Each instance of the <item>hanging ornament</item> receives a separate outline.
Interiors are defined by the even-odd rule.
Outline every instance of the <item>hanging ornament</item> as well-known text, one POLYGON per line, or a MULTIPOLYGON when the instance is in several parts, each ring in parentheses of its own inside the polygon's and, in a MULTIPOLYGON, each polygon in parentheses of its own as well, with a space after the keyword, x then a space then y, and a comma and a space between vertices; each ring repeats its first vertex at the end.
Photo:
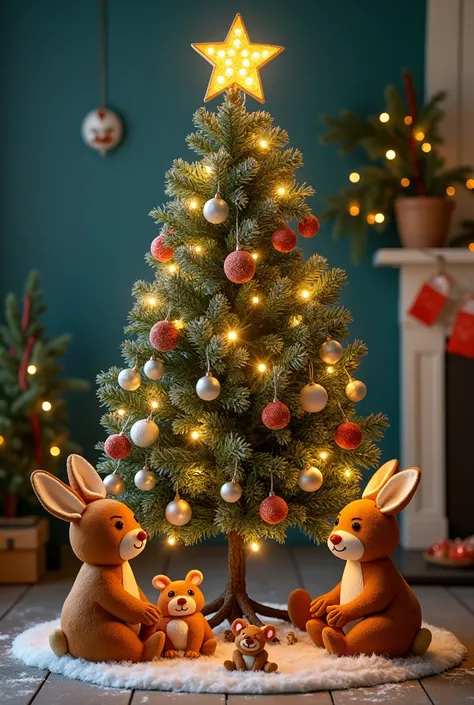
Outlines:
POLYGON ((365 384, 360 380, 353 379, 345 386, 345 391, 346 395, 351 401, 356 402, 362 401, 365 397, 367 393, 367 388, 365 384))
POLYGON ((206 375, 200 378, 196 384, 196 392, 200 399, 207 401, 215 400, 220 395, 221 389, 220 381, 211 374, 209 356, 206 351, 207 363, 207 370, 206 375))
POLYGON ((210 199, 204 204, 203 211, 204 216, 207 221, 213 224, 220 224, 225 222, 229 216, 229 205, 220 195, 218 190, 214 198, 210 199))
POLYGON ((173 248, 165 244, 165 234, 161 234, 152 241, 150 249, 153 257, 161 262, 167 262, 173 258, 174 254, 173 248))
POLYGON ((127 437, 122 433, 110 435, 104 442, 104 451, 107 456, 115 460, 120 460, 128 457, 131 451, 131 445, 127 437))
POLYGON ((313 466, 306 466, 300 473, 298 479, 298 486, 306 492, 313 492, 319 490, 323 483, 323 476, 320 470, 313 466))
POLYGON ((275 494, 273 486, 273 474, 272 472, 270 483, 270 492, 268 497, 261 502, 259 509, 260 516, 264 522, 273 525, 278 524, 285 520, 288 514, 288 506, 285 500, 275 494))
POLYGON ((343 357, 344 353, 344 349, 340 343, 337 340, 331 339, 325 342, 321 345, 320 352, 320 356, 322 360, 328 364, 333 364, 339 361, 343 357))
POLYGON ((179 496, 177 491, 174 500, 168 503, 165 510, 165 515, 168 522, 175 526, 182 526, 188 523, 192 517, 192 510, 190 504, 179 496))
POLYGON ((241 499, 242 493, 242 486, 238 483, 237 478, 238 461, 236 459, 234 474, 232 480, 225 483, 221 486, 220 493, 221 497, 225 502, 230 503, 234 503, 241 499))
POLYGON ((130 437, 133 443, 140 448, 146 448, 152 446, 158 440, 159 434, 159 426, 150 418, 139 420, 132 425, 130 431, 130 437))
POLYGON ((328 398, 326 390, 320 385, 314 382, 314 370, 312 360, 309 363, 309 370, 310 382, 301 389, 300 394, 301 405, 304 410, 311 413, 319 412, 323 410, 327 404, 328 398))
POLYGON ((353 422, 346 421, 337 428, 335 439, 336 444, 341 448, 347 450, 354 450, 362 443, 362 432, 359 426, 353 422))
POLYGON ((103 479, 103 483, 108 494, 115 496, 122 494, 125 489, 125 483, 122 477, 117 471, 113 473, 108 475, 103 479))
POLYGON ((120 387, 125 390, 130 391, 134 391, 140 387, 141 383, 141 377, 139 373, 136 369, 128 368, 129 369, 124 369, 119 373, 117 381, 120 387))
POLYGON ((280 252, 285 253, 292 251, 296 245, 297 239, 295 232, 291 228, 287 227, 281 227, 274 232, 272 236, 272 244, 275 249, 280 252))
POLYGON ((105 107, 106 103, 106 9, 106 0, 100 0, 100 107, 87 113, 82 122, 81 133, 83 139, 86 144, 104 156, 119 144, 123 135, 123 124, 117 113, 105 107))
POLYGON ((301 236, 306 238, 310 238, 315 236, 319 232, 320 225, 319 221, 317 217, 313 215, 310 215, 302 221, 298 223, 298 230, 301 236))
POLYGON ((224 271, 228 279, 232 282, 238 284, 243 284, 249 282, 254 276, 256 269, 255 261, 250 253, 247 251, 239 249, 239 231, 238 214, 236 220, 236 250, 228 255, 224 262, 224 271))
POLYGON ((288 425, 291 416, 289 408, 282 402, 277 399, 277 392, 276 369, 274 365, 273 368, 274 400, 265 406, 262 412, 261 417, 262 421, 266 427, 272 430, 280 430, 288 425))
POLYGON ((172 321, 164 320, 156 323, 151 329, 149 336, 150 344, 157 350, 161 352, 169 352, 177 347, 179 336, 179 330, 172 321))
POLYGON ((165 372, 164 363, 160 360, 152 357, 144 364, 144 372, 147 377, 152 380, 159 380, 164 376, 165 372))
POLYGON ((134 477, 134 483, 137 488, 143 491, 150 491, 154 489, 157 481, 156 476, 153 472, 149 470, 148 465, 146 465, 136 473, 134 477))

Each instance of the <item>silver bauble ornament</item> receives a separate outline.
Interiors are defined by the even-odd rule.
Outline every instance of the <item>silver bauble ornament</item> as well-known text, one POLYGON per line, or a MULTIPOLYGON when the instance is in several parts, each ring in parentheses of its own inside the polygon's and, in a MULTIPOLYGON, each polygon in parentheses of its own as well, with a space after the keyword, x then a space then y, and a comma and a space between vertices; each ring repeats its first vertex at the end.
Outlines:
POLYGON ((143 491, 148 491, 153 490, 156 485, 157 480, 155 474, 146 467, 140 470, 135 474, 134 479, 134 483, 137 488, 143 491))
POLYGON ((207 221, 213 224, 220 224, 226 221, 229 216, 229 207, 226 201, 222 199, 219 193, 216 193, 215 197, 209 200, 204 204, 203 211, 204 216, 207 221))
POLYGON ((365 384, 360 380, 353 379, 347 384, 345 388, 345 392, 347 396, 350 400, 354 402, 358 402, 364 399, 367 393, 367 388, 365 384))
POLYGON ((149 379, 154 380, 159 380, 164 376, 165 372, 164 363, 158 359, 150 358, 145 364, 143 369, 145 374, 149 379))
POLYGON ((174 526, 182 526, 188 523, 192 517, 192 510, 190 504, 185 500, 177 497, 166 506, 165 514, 167 521, 174 526))
POLYGON ((159 434, 159 428, 155 422, 150 419, 141 419, 143 420, 136 421, 131 428, 130 433, 130 438, 135 445, 142 448, 146 448, 151 446, 158 440, 159 434))
POLYGON ((212 375, 209 371, 205 376, 201 377, 198 381, 196 385, 196 392, 199 397, 203 400, 209 401, 214 400, 220 395, 221 390, 221 386, 219 380, 212 375))
POLYGON ((333 364, 339 361, 343 357, 344 353, 344 349, 340 343, 336 340, 329 340, 322 344, 320 351, 320 356, 323 361, 329 364, 333 364))
POLYGON ((242 494, 242 488, 238 482, 233 481, 229 481, 222 485, 220 492, 221 498, 225 501, 229 503, 235 503, 241 498, 242 494))
POLYGON ((304 410, 308 412, 319 412, 323 410, 327 404, 328 398, 326 390, 320 385, 313 382, 310 382, 301 389, 300 394, 301 405, 304 410))
POLYGON ((108 494, 116 496, 120 495, 124 491, 125 487, 125 483, 123 479, 120 474, 116 473, 112 473, 103 478, 103 483, 108 494))
POLYGON ((133 391, 139 388, 141 384, 141 377, 139 373, 134 369, 122 369, 118 376, 118 382, 119 386, 125 390, 129 391, 133 391))
POLYGON ((323 476, 319 469, 312 466, 310 466, 303 469, 300 473, 298 480, 298 486, 306 492, 313 492, 317 490, 322 486, 323 482, 323 476))

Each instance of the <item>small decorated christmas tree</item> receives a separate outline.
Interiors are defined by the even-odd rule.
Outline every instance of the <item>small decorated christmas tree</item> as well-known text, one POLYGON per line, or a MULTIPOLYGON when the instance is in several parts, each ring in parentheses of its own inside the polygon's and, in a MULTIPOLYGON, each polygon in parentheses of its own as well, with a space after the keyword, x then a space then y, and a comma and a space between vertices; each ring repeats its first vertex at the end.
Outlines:
POLYGON ((155 274, 152 282, 137 281, 133 290, 135 299, 123 348, 126 370, 115 367, 99 375, 99 399, 109 410, 101 421, 109 435, 103 446, 106 455, 100 467, 109 491, 132 506, 150 534, 165 534, 171 543, 191 544, 222 532, 229 542, 228 586, 221 597, 206 607, 206 614, 216 612, 210 625, 242 615, 259 625, 258 615, 287 616, 281 611, 262 606, 247 596, 245 584, 246 553, 262 538, 284 542, 288 527, 296 526, 315 541, 326 540, 333 516, 358 494, 359 469, 374 466, 380 457, 375 441, 387 423, 381 414, 356 417, 353 403, 365 398, 366 385, 353 377, 366 345, 357 340, 343 347, 339 341, 347 336, 350 313, 338 304, 339 292, 346 279, 344 271, 328 268, 325 259, 315 254, 305 263, 290 222, 296 219, 301 237, 315 237, 320 225, 306 202, 314 190, 294 179, 303 157, 297 149, 287 148, 288 134, 274 125, 270 113, 246 111, 244 91, 264 102, 257 68, 281 51, 280 47, 250 44, 242 19, 237 16, 224 43, 194 45, 215 66, 206 98, 227 91, 216 113, 200 108, 193 117, 196 130, 186 141, 199 158, 194 163, 176 160, 166 176, 166 191, 172 200, 150 213, 162 227, 146 257, 155 274))
POLYGON ((16 517, 18 500, 33 497, 30 479, 31 472, 39 467, 52 473, 56 472, 63 455, 77 451, 78 447, 70 441, 66 424, 67 418, 64 392, 85 390, 89 386, 84 380, 60 378, 61 367, 59 360, 67 351, 70 336, 64 335, 54 338, 47 338, 42 322, 42 316, 46 308, 42 303, 38 272, 32 271, 26 281, 22 312, 15 295, 11 292, 5 299, 5 324, 0 327, 0 488, 2 496, 3 514, 8 517, 16 517))

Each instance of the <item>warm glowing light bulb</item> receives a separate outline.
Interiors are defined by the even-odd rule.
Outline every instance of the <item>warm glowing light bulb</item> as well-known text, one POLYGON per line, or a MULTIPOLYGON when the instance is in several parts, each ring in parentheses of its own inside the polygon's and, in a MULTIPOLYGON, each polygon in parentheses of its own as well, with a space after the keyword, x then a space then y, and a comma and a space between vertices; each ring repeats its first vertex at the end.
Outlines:
POLYGON ((27 369, 28 374, 33 375, 37 372, 37 367, 33 364, 32 364, 28 366, 27 369))
POLYGON ((245 50, 241 51, 241 56, 244 57, 248 57, 249 53, 248 50, 244 49, 245 50))
POLYGON ((411 125, 413 121, 412 117, 408 115, 404 117, 404 123, 407 125, 411 125))
POLYGON ((422 130, 418 130, 415 134, 415 139, 420 142, 424 140, 425 136, 425 134, 422 130))
POLYGON ((474 242, 471 242, 468 247, 469 251, 474 252, 474 242))
POLYGON ((217 82, 221 84, 223 84, 225 81, 225 77, 221 75, 217 76, 217 82))
POLYGON ((371 225, 373 225, 375 222, 375 215, 373 214, 368 214, 366 219, 368 224, 371 225))
POLYGON ((410 180, 407 178, 405 177, 401 179, 401 186, 405 188, 409 186, 410 184, 410 180))
POLYGON ((326 451, 321 451, 319 455, 320 459, 325 460, 328 458, 328 452, 326 451))
POLYGON ((5 440, 3 436, 1 434, 0 436, 0 446, 4 444, 5 440))
POLYGON ((474 189, 474 179, 472 178, 468 178, 466 182, 466 187, 469 189, 474 189))
POLYGON ((260 300, 259 296, 253 296, 252 298, 252 302, 253 304, 257 304, 261 301, 260 300))
POLYGON ((301 291, 300 294, 303 299, 306 300, 310 297, 310 292, 307 290, 305 289, 301 291))
POLYGON ((380 223, 379 224, 384 222, 385 218, 384 214, 380 213, 376 213, 374 217, 376 223, 380 223))
POLYGON ((221 58, 224 58, 226 53, 225 51, 221 49, 217 52, 217 56, 221 58))
POLYGON ((278 187, 276 192, 277 192, 278 195, 285 195, 286 191, 285 187, 281 186, 279 187, 278 187))
POLYGON ((446 189, 446 194, 449 196, 453 196, 456 192, 456 190, 454 186, 448 186, 446 189))
POLYGON ((264 372, 267 370, 267 365, 264 363, 259 363, 257 368, 259 372, 263 373, 264 372))
POLYGON ((212 167, 208 165, 204 165, 206 166, 204 168, 207 174, 211 174, 213 171, 212 167))
POLYGON ((386 112, 382 112, 379 116, 379 118, 380 122, 385 123, 389 121, 390 119, 390 115, 386 112))
POLYGON ((256 51, 254 51, 251 56, 251 58, 255 61, 260 59, 260 52, 256 51))
POLYGON ((252 542, 250 545, 252 552, 258 552, 260 549, 260 547, 258 543, 256 542, 252 542))
POLYGON ((60 455, 60 449, 58 446, 54 445, 50 447, 50 451, 49 451, 52 456, 56 456, 55 457, 60 455))
POLYGON ((241 41, 240 39, 236 39, 235 41, 234 39, 233 45, 237 48, 239 48, 240 47, 242 42, 241 41))
POLYGON ((168 545, 173 546, 176 544, 176 539, 173 537, 168 537, 167 541, 168 545))
POLYGON ((227 77, 231 77, 233 75, 234 71, 234 69, 230 67, 228 68, 226 68, 224 73, 227 77))
POLYGON ((192 210, 196 209, 198 204, 196 200, 191 200, 189 203, 189 208, 192 210))
POLYGON ((153 409, 157 409, 158 407, 158 402, 156 401, 152 401, 151 404, 151 408, 153 409))
POLYGON ((350 469, 346 469, 344 474, 347 478, 351 477, 351 473, 352 474, 350 469))
POLYGON ((253 84, 253 78, 251 77, 247 77, 245 80, 246 84, 250 86, 251 85, 253 84))
POLYGON ((44 401, 42 404, 42 409, 45 411, 50 411, 52 408, 52 404, 48 401, 44 401))
POLYGON ((195 253, 200 254, 202 253, 202 247, 200 245, 196 245, 194 248, 195 253))
POLYGON ((183 329, 185 325, 183 320, 181 319, 176 319, 173 321, 175 328, 177 328, 179 330, 183 329))
POLYGON ((209 48, 208 46, 207 52, 209 55, 213 55, 215 51, 214 48, 215 47, 210 46, 209 48))
POLYGON ((251 254, 253 255, 251 255, 254 260, 258 260, 259 256, 259 253, 255 252, 253 253, 251 254))
POLYGON ((386 153, 386 157, 388 160, 392 160, 395 159, 396 155, 396 153, 393 149, 389 149, 386 153))
POLYGON ((349 180, 353 183, 358 183, 360 180, 360 174, 357 172, 351 172, 349 176, 349 180))
POLYGON ((148 305, 153 306, 154 306, 157 304, 157 300, 156 297, 150 296, 152 297, 148 297, 147 300, 148 305))
MULTIPOLYGON (((242 61, 242 65, 247 68, 250 66, 250 62, 249 59, 245 59, 242 61)), ((243 51, 242 54, 243 56, 243 51)))
POLYGON ((427 142, 426 142, 422 144, 422 150, 426 153, 430 152, 432 148, 431 144, 427 142))
POLYGON ((191 437, 194 441, 195 440, 199 439, 200 435, 198 431, 195 431, 191 432, 191 437))
POLYGON ((262 149, 266 149, 268 148, 268 144, 267 140, 263 139, 259 141, 259 145, 262 149))
POLYGON ((269 53, 268 50, 263 50, 262 53, 262 57, 264 58, 268 58, 269 53))
POLYGON ((125 414, 125 410, 121 408, 117 410, 117 414, 120 416, 124 416, 125 414))
POLYGON ((237 36, 239 36, 243 33, 242 32, 241 28, 237 28, 234 30, 234 34, 237 36))
POLYGON ((247 74, 247 70, 244 68, 239 69, 239 72, 238 72, 241 77, 245 77, 247 74))
POLYGON ((355 216, 359 215, 360 211, 360 207, 354 204, 349 207, 349 212, 351 216, 355 216))
POLYGON ((237 339, 237 332, 233 330, 232 330, 228 332, 227 336, 229 340, 234 341, 237 339))
POLYGON ((177 266, 173 264, 170 264, 168 267, 169 272, 171 273, 175 273, 177 270, 177 266))
POLYGON ((334 367, 332 366, 328 366, 326 369, 326 370, 328 374, 332 374, 334 371, 334 367))
POLYGON ((291 327, 296 327, 302 323, 303 319, 304 318, 300 315, 296 315, 291 318, 289 323, 291 327))

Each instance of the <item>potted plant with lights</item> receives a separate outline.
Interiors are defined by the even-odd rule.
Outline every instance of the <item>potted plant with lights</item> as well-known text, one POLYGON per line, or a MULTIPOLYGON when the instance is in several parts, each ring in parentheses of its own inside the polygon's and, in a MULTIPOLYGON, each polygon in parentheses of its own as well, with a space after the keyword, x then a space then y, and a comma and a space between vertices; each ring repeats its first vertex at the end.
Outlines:
POLYGON ((322 217, 335 221, 334 230, 335 235, 347 234, 351 236, 354 258, 360 260, 364 251, 369 228, 373 227, 380 232, 385 230, 394 211, 400 239, 404 247, 440 247, 445 243, 454 206, 452 198, 456 192, 456 184, 461 184, 469 189, 474 189, 474 180, 471 176, 472 167, 463 165, 447 169, 438 147, 444 143, 439 129, 444 116, 441 105, 447 95, 443 92, 436 93, 422 108, 417 109, 412 79, 408 72, 403 72, 406 100, 391 84, 385 90, 386 110, 378 116, 361 117, 349 111, 342 111, 338 117, 326 116, 324 121, 330 129, 323 137, 323 143, 340 143, 344 154, 360 146, 374 163, 349 174, 350 186, 343 188, 339 194, 329 197, 327 210, 322 217))
POLYGON ((8 294, 5 303, 5 324, 0 327, 0 492, 2 507, 0 522, 0 582, 35 582, 44 570, 48 520, 34 517, 19 517, 19 502, 33 498, 30 480, 31 471, 39 467, 54 474, 62 458, 66 453, 78 451, 78 447, 69 441, 66 422, 65 392, 88 389, 88 384, 84 380, 60 378, 61 367, 58 361, 66 352, 69 341, 68 335, 51 338, 46 337, 41 319, 44 311, 37 272, 32 272, 26 282, 22 311, 14 294, 8 294))

